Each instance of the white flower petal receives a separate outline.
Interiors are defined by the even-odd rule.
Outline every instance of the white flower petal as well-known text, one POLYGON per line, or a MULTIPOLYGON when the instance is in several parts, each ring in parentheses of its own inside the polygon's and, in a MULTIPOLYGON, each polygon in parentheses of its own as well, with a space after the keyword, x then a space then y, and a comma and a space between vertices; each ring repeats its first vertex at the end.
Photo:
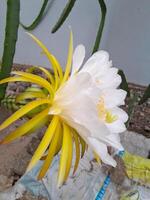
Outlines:
MULTIPOLYGON (((58 115, 64 119, 68 122, 70 118, 72 122, 72 126, 72 127, 76 129, 76 124, 79 124, 86 128, 90 133, 92 137, 92 135, 95 137, 99 138, 105 135, 109 134, 109 132, 107 128, 104 123, 100 121, 99 116, 98 118, 97 106, 90 96, 87 91, 91 86, 93 84, 90 82, 91 76, 87 73, 82 73, 71 77, 61 88, 56 94, 54 101, 55 102, 53 106, 51 108, 49 113, 53 112, 53 115, 55 110, 59 111, 58 115), (75 125, 73 125, 74 121, 75 125)), ((93 91, 95 91, 94 88, 93 91)))
POLYGON ((124 123, 120 120, 117 120, 111 123, 107 123, 106 125, 112 134, 113 133, 120 133, 125 131, 126 129, 126 127, 124 123))
POLYGON ((109 68, 106 73, 107 74, 102 75, 104 76, 99 77, 95 80, 97 85, 97 87, 101 88, 99 89, 113 88, 115 89, 116 88, 120 85, 121 81, 121 78, 119 74, 117 74, 118 70, 117 68, 109 68))
POLYGON ((102 96, 104 100, 106 108, 112 108, 118 106, 123 105, 125 104, 125 100, 124 102, 127 92, 121 89, 104 89, 102 92, 102 96))
POLYGON ((75 74, 80 68, 82 64, 85 57, 85 47, 81 44, 77 46, 74 52, 73 57, 72 66, 72 70, 71 74, 75 74))
POLYGON ((91 56, 87 61, 84 66, 84 68, 88 67, 86 68, 91 68, 92 67, 91 64, 93 64, 89 61, 93 60, 91 61, 97 61, 97 64, 101 65, 99 64, 104 64, 108 62, 109 60, 109 56, 108 52, 101 50, 99 51, 98 51, 91 56), (90 66, 89 64, 90 62, 90 66))
POLYGON ((122 109, 118 107, 113 107, 115 108, 110 109, 110 112, 114 115, 120 120, 124 122, 124 123, 127 122, 128 118, 128 116, 126 112, 122 109))
POLYGON ((105 141, 107 145, 114 147, 114 148, 119 150, 120 151, 124 150, 124 149, 120 142, 120 137, 118 133, 112 134, 114 133, 110 134, 106 136, 105 137, 105 141))
POLYGON ((109 54, 105 51, 101 51, 103 50, 99 51, 93 54, 88 60, 83 67, 81 71, 81 72, 85 71, 90 73, 91 74, 93 79, 94 79, 101 76, 101 75, 105 74, 108 68, 112 66, 112 62, 110 61, 109 60, 109 54))
POLYGON ((100 141, 108 146, 111 146, 115 148, 115 149, 122 150, 123 148, 120 142, 120 138, 118 133, 113 134, 115 133, 111 133, 105 136, 105 134, 100 140, 100 141))
POLYGON ((88 138, 89 144, 93 149, 100 157, 102 161, 106 164, 110 165, 114 167, 116 167, 116 161, 109 155, 107 150, 107 146, 98 140, 94 138, 90 137, 88 138))
POLYGON ((90 131, 83 126, 84 125, 78 124, 78 123, 74 121, 75 120, 69 117, 71 116, 67 116, 66 112, 64 115, 62 112, 61 116, 64 121, 66 121, 66 122, 70 127, 74 128, 83 139, 87 142, 87 137, 90 137, 91 135, 90 131))
POLYGON ((101 122, 99 118, 97 113, 96 106, 92 100, 91 98, 90 98, 85 94, 80 93, 78 96, 73 98, 73 101, 63 108, 61 116, 67 121, 71 118, 73 123, 74 121, 75 125, 72 124, 73 127, 74 128, 77 130, 76 124, 79 124, 83 126, 88 130, 89 130, 91 136, 98 138, 100 138, 104 136, 109 134, 109 132, 107 128, 103 122, 101 122))
POLYGON ((68 101, 73 101, 74 97, 75 97, 79 95, 79 93, 87 91, 90 87, 92 83, 91 77, 88 72, 87 74, 86 72, 84 73, 78 74, 69 78, 69 79, 56 93, 54 101, 57 102, 59 101, 60 104, 67 104, 68 101))

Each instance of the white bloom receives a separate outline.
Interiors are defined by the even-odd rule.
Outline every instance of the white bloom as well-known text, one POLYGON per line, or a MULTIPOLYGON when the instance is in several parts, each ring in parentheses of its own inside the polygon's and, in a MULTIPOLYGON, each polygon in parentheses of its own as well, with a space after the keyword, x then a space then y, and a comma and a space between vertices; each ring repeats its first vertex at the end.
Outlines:
POLYGON ((115 167, 116 163, 115 160, 108 154, 107 150, 107 146, 112 146, 119 150, 123 149, 120 143, 119 137, 118 133, 122 132, 126 129, 124 124, 128 118, 127 114, 121 109, 117 106, 123 105, 126 96, 126 92, 118 88, 121 82, 121 78, 118 74, 118 69, 112 67, 112 63, 109 59, 109 54, 104 51, 99 51, 91 56, 81 69, 85 54, 85 50, 83 45, 79 45, 75 50, 73 58, 72 68, 72 72, 70 77, 61 87, 56 93, 53 105, 50 109, 50 114, 58 115, 63 119, 80 134, 93 150, 99 155, 103 162, 111 165, 115 167))
POLYGON ((84 155, 87 143, 91 148, 101 159, 105 163, 116 167, 116 163, 112 156, 107 151, 107 147, 111 146, 119 150, 124 149, 120 143, 119 134, 125 130, 125 126, 124 124, 128 118, 127 114, 118 106, 125 104, 124 103, 126 92, 117 88, 121 82, 121 78, 118 74, 118 69, 112 67, 112 63, 109 59, 109 54, 104 51, 99 51, 90 57, 86 63, 82 66, 85 55, 85 49, 83 45, 79 45, 75 50, 74 55, 73 54, 73 39, 72 32, 70 32, 70 39, 65 72, 63 72, 62 68, 58 61, 38 38, 31 34, 30 35, 37 44, 41 47, 43 52, 47 57, 50 62, 53 69, 54 75, 52 75, 50 71, 41 67, 38 68, 47 76, 47 81, 42 77, 36 75, 29 72, 21 72, 17 71, 13 72, 14 76, 1 80, 0 84, 15 81, 27 81, 35 84, 39 86, 39 92, 24 92, 18 95, 16 100, 30 99, 32 100, 22 107, 0 125, 0 130, 4 129, 12 123, 29 112, 30 110, 34 110, 38 107, 44 105, 43 108, 36 113, 26 122, 0 141, 0 144, 4 144, 14 140, 46 124, 47 128, 43 137, 30 162, 27 171, 31 170, 42 157, 43 155, 45 160, 39 172, 38 179, 43 178, 51 164, 54 156, 61 151, 59 168, 58 173, 58 186, 62 185, 69 175, 72 164, 73 146, 75 146, 76 152, 76 158, 73 173, 77 170, 80 158, 84 155), (70 73, 72 66, 72 72, 70 73))
POLYGON ((24 105, 11 116, 4 121, 0 126, 0 131, 4 129, 21 117, 40 106, 43 109, 37 109, 38 113, 35 112, 28 121, 13 131, 0 141, 0 144, 5 144, 26 134, 46 124, 47 128, 44 135, 29 164, 27 171, 31 170, 42 156, 45 160, 39 172, 38 179, 43 178, 51 164, 54 156, 61 151, 60 162, 58 174, 58 186, 62 185, 67 179, 72 165, 73 147, 75 145, 76 153, 76 158, 73 173, 77 170, 80 158, 83 156, 86 148, 86 143, 90 146, 94 153, 101 158, 103 162, 116 167, 116 162, 107 151, 107 147, 111 146, 119 150, 124 149, 120 143, 119 134, 125 130, 125 126, 124 124, 128 118, 127 114, 118 106, 125 104, 124 103, 126 92, 117 88, 121 82, 121 78, 118 74, 118 69, 112 67, 112 63, 109 59, 109 54, 104 51, 99 51, 89 58, 89 60, 82 66, 85 55, 85 49, 83 45, 79 45, 76 49, 73 56, 73 39, 72 32, 70 32, 70 39, 65 72, 63 72, 62 68, 55 56, 51 54, 43 43, 31 33, 30 35, 37 44, 41 47, 43 52, 47 57, 50 62, 53 69, 54 75, 52 75, 50 71, 41 67, 38 68, 47 76, 47 81, 42 77, 36 75, 29 72, 23 72, 17 71, 13 72, 14 76, 1 80, 0 84, 16 81, 23 81, 32 83, 38 85, 39 89, 38 92, 26 91, 17 96, 17 101, 27 99, 31 99, 31 101, 24 105))

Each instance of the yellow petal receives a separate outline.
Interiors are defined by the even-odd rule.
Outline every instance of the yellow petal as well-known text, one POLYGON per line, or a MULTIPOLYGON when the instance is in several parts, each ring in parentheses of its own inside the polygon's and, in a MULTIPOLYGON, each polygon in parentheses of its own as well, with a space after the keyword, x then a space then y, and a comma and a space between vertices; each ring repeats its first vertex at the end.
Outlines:
POLYGON ((38 176, 38 180, 42 179, 45 175, 52 162, 53 158, 55 155, 56 148, 58 143, 59 138, 60 124, 61 123, 58 123, 55 133, 49 148, 48 153, 46 156, 46 159, 42 167, 38 176))
POLYGON ((50 94, 54 95, 53 87, 52 86, 48 81, 43 78, 41 78, 41 77, 34 74, 32 74, 25 72, 17 71, 13 71, 12 74, 18 75, 28 79, 32 81, 31 82, 33 81, 38 84, 44 87, 48 90, 50 94))
POLYGON ((69 150, 70 150, 69 146, 71 143, 71 139, 72 141, 71 137, 70 130, 67 125, 63 123, 63 140, 61 153, 60 162, 58 176, 58 186, 61 186, 63 183, 66 177, 66 169, 68 172, 68 170, 70 166, 67 166, 67 164, 69 165, 71 159, 70 158, 71 155, 70 154, 69 150), (68 161, 68 157, 69 155, 69 159, 68 161))
POLYGON ((36 164, 40 159, 46 150, 52 139, 54 135, 55 131, 56 128, 59 121, 59 120, 58 116, 54 116, 51 122, 44 135, 41 142, 35 152, 28 166, 27 171, 27 172, 31 170, 36 164))
POLYGON ((45 54, 52 65, 54 72, 55 77, 55 81, 58 82, 59 80, 59 78, 60 77, 61 80, 63 76, 62 69, 59 63, 56 59, 48 50, 45 46, 40 40, 30 33, 28 33, 29 37, 30 35, 32 39, 40 46, 43 51, 44 55, 45 54), (60 73, 59 74, 59 77, 58 77, 58 73, 60 73), (59 72, 57 73, 57 71, 59 72))
POLYGON ((28 121, 18 128, 5 137, 2 141, 3 145, 5 143, 7 143, 18 138, 22 136, 32 129, 37 125, 39 125, 39 124, 42 119, 42 122, 44 118, 48 115, 49 109, 45 109, 45 110, 38 114, 30 120, 28 121))
POLYGON ((76 170, 77 170, 80 159, 80 145, 78 135, 74 132, 73 131, 73 135, 75 143, 76 155, 76 159, 74 167, 73 174, 75 174, 76 170))
POLYGON ((17 102, 27 99, 38 98, 46 98, 46 95, 42 92, 25 92, 21 93, 17 95, 15 101, 16 99, 16 103, 17 102))
POLYGON ((7 127, 18 119, 20 118, 33 109, 40 105, 45 104, 51 104, 51 101, 47 99, 43 99, 41 100, 37 100, 30 102, 24 106, 22 107, 8 118, 0 125, 0 130, 2 130, 7 127))
POLYGON ((72 62, 73 50, 73 35, 71 30, 70 33, 70 38, 69 45, 68 56, 67 61, 66 68, 63 79, 62 83, 63 83, 68 79, 71 69, 72 62))

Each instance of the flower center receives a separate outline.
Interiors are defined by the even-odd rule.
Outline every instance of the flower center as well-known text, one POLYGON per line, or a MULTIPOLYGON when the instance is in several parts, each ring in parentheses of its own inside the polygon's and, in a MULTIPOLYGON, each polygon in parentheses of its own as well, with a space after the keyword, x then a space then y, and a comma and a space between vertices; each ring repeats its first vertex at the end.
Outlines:
POLYGON ((97 106, 98 114, 99 118, 106 122, 107 123, 111 123, 117 120, 118 117, 117 116, 112 114, 110 111, 105 108, 104 99, 101 97, 97 106))

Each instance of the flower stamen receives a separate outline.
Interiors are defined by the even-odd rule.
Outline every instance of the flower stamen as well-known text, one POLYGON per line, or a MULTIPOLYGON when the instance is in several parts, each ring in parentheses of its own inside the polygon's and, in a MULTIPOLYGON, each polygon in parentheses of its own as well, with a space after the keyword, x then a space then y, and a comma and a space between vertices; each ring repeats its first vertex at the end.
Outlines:
POLYGON ((115 115, 114 115, 109 111, 107 111, 106 114, 105 121, 108 123, 112 123, 117 120, 118 117, 115 115))
POLYGON ((112 123, 117 120, 118 117, 115 115, 114 115, 109 111, 105 108, 105 106, 104 99, 101 97, 97 106, 98 114, 99 118, 103 120, 107 123, 112 123))
POLYGON ((99 118, 103 120, 105 120, 106 115, 106 111, 104 101, 105 100, 101 97, 97 106, 98 114, 99 118))

